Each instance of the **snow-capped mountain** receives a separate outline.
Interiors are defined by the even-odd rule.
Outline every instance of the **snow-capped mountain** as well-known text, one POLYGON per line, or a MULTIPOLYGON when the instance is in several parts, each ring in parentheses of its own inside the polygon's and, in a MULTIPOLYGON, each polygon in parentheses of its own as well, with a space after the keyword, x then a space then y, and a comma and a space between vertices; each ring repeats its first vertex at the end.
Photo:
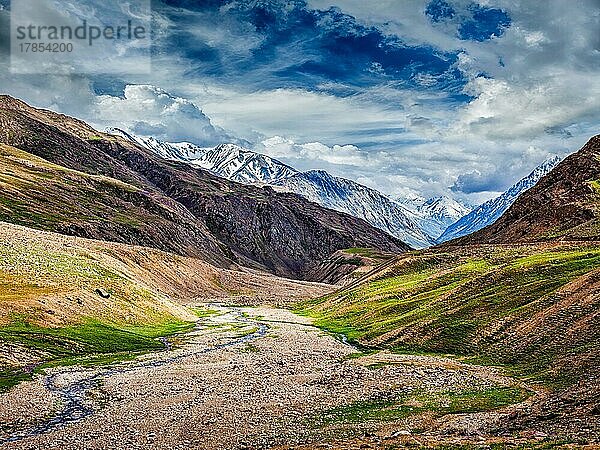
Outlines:
POLYGON ((560 163, 561 159, 558 155, 546 160, 526 177, 522 179, 497 198, 487 201, 453 224, 449 226, 439 238, 437 242, 445 242, 463 236, 470 234, 494 223, 515 201, 521 194, 532 187, 544 176, 560 163))
POLYGON ((289 177, 299 173, 294 169, 279 161, 262 154, 257 153, 243 148, 233 144, 222 144, 212 149, 209 149, 197 159, 190 160, 190 163, 211 171, 221 176, 237 182, 246 183, 264 183, 269 184, 289 177))
POLYGON ((437 239, 451 225, 471 211, 473 207, 464 204, 445 196, 440 196, 427 199, 422 198, 414 199, 409 199, 401 202, 404 206, 415 214, 417 223, 426 234, 437 239))
POLYGON ((315 170, 299 173, 271 184, 303 196, 309 200, 331 209, 347 213, 365 220, 372 225, 389 233, 415 248, 424 248, 433 244, 434 240, 421 230, 417 222, 417 216, 397 203, 375 190, 343 178, 335 177, 324 171, 315 170))
POLYGON ((299 172, 281 162, 267 156, 243 148, 234 144, 222 144, 212 148, 203 148, 190 143, 169 143, 160 141, 153 138, 144 138, 132 135, 117 128, 111 128, 106 131, 112 134, 118 135, 147 148, 165 159, 183 161, 210 171, 219 176, 242 183, 255 184, 267 184, 293 175, 299 172))
POLYGON ((210 171, 219 176, 238 182, 250 184, 268 184, 283 190, 295 193, 323 206, 358 217, 400 239, 415 248, 423 248, 432 245, 445 228, 468 212, 468 208, 447 197, 440 197, 427 200, 420 197, 395 201, 375 190, 349 180, 333 176, 323 171, 312 171, 301 173, 280 161, 233 144, 222 144, 213 148, 202 148, 190 143, 172 143, 162 142, 152 138, 144 138, 132 135, 122 130, 114 128, 107 131, 121 136, 145 147, 166 159, 186 162, 210 171))
POLYGON ((203 148, 191 143, 184 142, 180 143, 169 143, 160 141, 152 137, 144 138, 130 134, 123 130, 118 128, 108 128, 105 132, 115 135, 120 136, 135 143, 139 144, 147 148, 163 158, 178 161, 192 161, 198 159, 212 148, 203 148))

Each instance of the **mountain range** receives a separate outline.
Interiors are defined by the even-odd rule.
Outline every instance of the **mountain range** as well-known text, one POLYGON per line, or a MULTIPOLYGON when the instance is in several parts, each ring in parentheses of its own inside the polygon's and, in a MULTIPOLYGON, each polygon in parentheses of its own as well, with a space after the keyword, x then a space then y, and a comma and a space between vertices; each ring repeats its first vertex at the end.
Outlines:
MULTIPOLYGON (((337 292, 307 305, 308 312, 331 331, 343 333, 363 348, 390 349, 397 353, 458 355, 467 360, 485 361, 533 383, 536 391, 523 409, 507 415, 504 427, 512 429, 532 425, 545 435, 564 435, 581 423, 571 435, 597 437, 600 411, 600 314, 600 136, 595 136, 579 151, 560 162, 554 158, 516 185, 507 201, 517 198, 491 225, 431 249, 399 256, 337 292)), ((498 208, 490 209, 495 214, 503 205, 498 201, 498 208)))
POLYGON ((415 248, 424 248, 433 244, 434 240, 422 230, 417 222, 417 215, 412 213, 397 203, 377 191, 350 180, 332 176, 327 171, 312 170, 273 182, 274 185, 303 196, 309 200, 331 209, 347 213, 365 220, 372 225, 400 239, 415 248))
POLYGON ((436 243, 444 231, 450 226, 473 210, 474 206, 465 204, 446 196, 442 196, 426 199, 420 196, 416 196, 411 198, 399 198, 395 200, 415 215, 415 220, 419 226, 428 236, 433 237, 436 243))
POLYGON ((403 241, 415 248, 424 248, 435 244, 437 239, 448 226, 469 212, 472 208, 447 197, 438 197, 429 199, 421 198, 416 201, 393 200, 376 190, 347 179, 336 177, 322 170, 314 170, 301 172, 271 157, 246 149, 234 144, 222 144, 212 148, 202 148, 190 143, 166 143, 155 139, 135 136, 117 128, 110 128, 107 132, 118 135, 143 146, 166 159, 185 162, 206 169, 219 176, 241 183, 262 185, 267 184, 275 187, 279 190, 296 193, 322 206, 357 217, 403 241))
MULTIPOLYGON (((305 278, 312 269, 338 250, 355 247, 371 247, 384 251, 403 252, 410 248, 403 242, 357 218, 321 207, 295 194, 275 192, 272 188, 236 183, 185 163, 166 160, 138 143, 118 136, 100 133, 82 121, 49 111, 37 109, 8 96, 0 96, 0 136, 5 155, 3 164, 23 172, 35 172, 37 182, 27 181, 30 187, 25 190, 15 177, 7 177, 0 201, 2 219, 20 225, 77 236, 153 247, 182 255, 202 258, 221 267, 240 265, 294 278, 305 278)), ((193 150, 182 145, 178 150, 191 155, 193 150)))
POLYGON ((548 159, 501 195, 477 207, 465 204, 445 196, 426 199, 420 196, 392 199, 376 190, 347 179, 334 176, 323 170, 313 170, 301 172, 273 158, 233 144, 222 144, 212 148, 202 148, 190 143, 165 143, 152 138, 143 138, 131 135, 119 129, 114 128, 107 131, 122 136, 147 148, 166 159, 185 162, 206 169, 219 176, 245 184, 271 185, 280 190, 296 193, 319 205, 363 219, 373 226, 386 232, 415 248, 424 248, 474 232, 495 222, 512 204, 522 194, 560 162, 558 155, 548 159))
POLYGON ((561 158, 557 156, 553 156, 534 169, 529 175, 520 180, 499 196, 484 203, 471 211, 454 223, 449 225, 447 229, 438 237, 438 242, 444 242, 473 233, 494 223, 524 192, 536 185, 536 183, 553 169, 560 163, 561 158))
POLYGON ((152 137, 144 138, 130 134, 118 128, 108 128, 107 133, 121 136, 131 141, 142 145, 165 159, 186 162, 210 171, 220 176, 236 182, 251 184, 270 184, 294 175, 299 172, 287 165, 268 156, 248 150, 234 144, 221 144, 213 148, 203 148, 190 143, 169 143, 160 141, 152 137))

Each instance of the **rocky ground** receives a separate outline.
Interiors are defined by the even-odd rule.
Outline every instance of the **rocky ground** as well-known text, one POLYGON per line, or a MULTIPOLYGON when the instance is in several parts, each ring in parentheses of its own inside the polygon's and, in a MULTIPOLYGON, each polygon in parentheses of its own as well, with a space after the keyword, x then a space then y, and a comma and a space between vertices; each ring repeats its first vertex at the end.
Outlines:
POLYGON ((535 392, 491 368, 463 364, 450 359, 383 353, 360 355, 356 349, 313 327, 308 320, 285 310, 262 307, 244 308, 210 305, 217 313, 201 320, 196 331, 172 341, 167 351, 147 355, 108 367, 53 369, 31 382, 22 383, 0 397, 0 447, 7 449, 187 449, 396 448, 408 445, 445 445, 545 441, 550 437, 532 430, 514 434, 498 433, 498 424, 516 410, 525 408, 545 392, 535 392), (511 389, 528 393, 518 404, 483 412, 444 414, 422 407, 430 398, 447 399, 449 408, 452 396, 491 390, 511 389), (403 398, 402 415, 388 414, 398 398, 403 398))

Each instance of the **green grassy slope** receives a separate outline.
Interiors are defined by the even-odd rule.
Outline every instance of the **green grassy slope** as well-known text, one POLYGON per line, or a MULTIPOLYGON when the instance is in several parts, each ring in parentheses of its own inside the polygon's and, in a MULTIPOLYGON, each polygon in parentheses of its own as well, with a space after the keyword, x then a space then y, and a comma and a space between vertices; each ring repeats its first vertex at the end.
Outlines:
POLYGON ((536 377, 549 383, 568 386, 597 370, 595 364, 600 343, 600 320, 597 313, 600 305, 600 247, 589 245, 573 245, 521 246, 480 246, 424 251, 402 257, 382 272, 365 280, 361 284, 300 306, 301 311, 316 318, 317 325, 333 332, 345 334, 349 339, 366 346, 385 347, 404 352, 447 353, 477 358, 481 361, 509 365, 517 373, 536 377))
POLYGON ((32 375, 50 367, 66 365, 81 365, 85 366, 110 363, 131 358, 143 352, 164 349, 164 345, 158 338, 163 338, 192 329, 194 323, 165 318, 166 322, 140 326, 130 326, 113 323, 104 323, 90 318, 81 324, 65 327, 52 328, 37 326, 25 320, 13 322, 6 326, 0 327, 0 346, 19 349, 28 358, 32 358, 30 364, 22 365, 0 361, 0 393, 22 381, 30 379, 32 375))

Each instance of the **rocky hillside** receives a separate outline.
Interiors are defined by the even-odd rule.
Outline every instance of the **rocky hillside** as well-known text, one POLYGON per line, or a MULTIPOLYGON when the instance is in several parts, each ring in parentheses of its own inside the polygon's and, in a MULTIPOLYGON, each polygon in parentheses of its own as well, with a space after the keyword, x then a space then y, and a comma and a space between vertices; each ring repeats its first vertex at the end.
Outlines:
POLYGON ((0 391, 32 376, 32 369, 43 365, 89 363, 89 358, 131 358, 131 352, 163 349, 163 343, 154 338, 190 329, 198 319, 194 310, 184 306, 191 302, 212 301, 279 304, 323 294, 329 290, 329 286, 290 280, 242 269, 232 270, 218 268, 196 258, 184 257, 149 248, 87 239, 46 232, 11 224, 0 221, 0 391))
POLYGON ((84 237, 153 247, 181 254, 198 257, 221 266, 232 265, 221 249, 218 242, 210 233, 204 224, 180 204, 159 192, 150 192, 136 186, 101 175, 91 175, 54 164, 24 151, 0 143, 0 220, 39 229, 84 237))
POLYGON ((333 176, 325 171, 313 170, 294 175, 273 183, 283 189, 303 196, 311 201, 332 209, 362 218, 372 225, 400 239, 415 248, 423 248, 434 244, 434 239, 421 230, 417 222, 417 216, 376 190, 347 179, 333 176))
POLYGON ((506 243, 561 239, 562 240, 600 240, 600 136, 595 136, 578 152, 569 156, 548 174, 539 180, 537 184, 519 197, 507 211, 493 224, 475 233, 453 242, 460 244, 485 243, 506 243))
MULTIPOLYGON (((142 192, 144 197, 160 197, 162 203, 171 204, 170 208, 189 218, 198 230, 207 230, 212 247, 208 252, 217 254, 217 258, 224 256, 237 263, 266 270, 282 275, 302 278, 315 266, 338 250, 354 247, 372 247, 383 251, 402 252, 409 248, 405 244, 359 219, 323 208, 296 195, 277 193, 271 189, 239 184, 213 175, 204 170, 182 163, 167 161, 145 148, 121 137, 100 133, 80 121, 63 115, 36 109, 10 97, 4 96, 0 98, 0 142, 40 157, 51 163, 91 175, 109 177, 132 186, 142 192)), ((70 223, 46 221, 43 226, 34 221, 27 224, 35 227, 72 233, 88 237, 96 222, 87 220, 85 216, 74 219, 70 223)), ((169 247, 158 241, 142 243, 161 249, 174 250, 183 255, 197 254, 198 250, 187 246, 169 247)), ((104 234, 101 238, 137 243, 116 231, 111 235, 104 234)), ((30 208, 36 208, 49 200, 32 197, 30 208)), ((130 227, 141 232, 148 225, 136 226, 130 223, 130 227)), ((77 203, 79 198, 66 198, 67 203, 77 203)), ((167 237, 172 231, 168 227, 164 232, 167 237)), ((9 213, 4 217, 11 218, 15 214, 9 213)))

